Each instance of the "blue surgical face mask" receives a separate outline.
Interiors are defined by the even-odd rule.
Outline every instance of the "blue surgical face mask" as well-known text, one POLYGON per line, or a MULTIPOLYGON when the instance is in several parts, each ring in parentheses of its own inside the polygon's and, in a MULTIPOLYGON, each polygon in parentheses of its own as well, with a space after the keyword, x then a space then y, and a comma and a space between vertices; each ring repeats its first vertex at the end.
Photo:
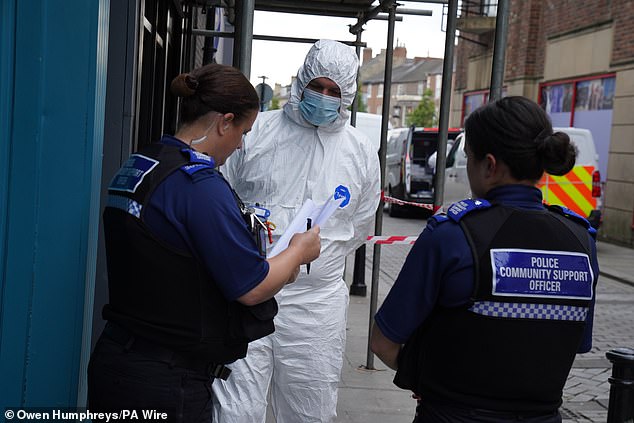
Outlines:
POLYGON ((338 117, 341 100, 340 98, 328 96, 314 91, 310 89, 305 89, 303 97, 299 104, 300 111, 302 115, 307 121, 316 126, 319 126, 333 122, 338 117))

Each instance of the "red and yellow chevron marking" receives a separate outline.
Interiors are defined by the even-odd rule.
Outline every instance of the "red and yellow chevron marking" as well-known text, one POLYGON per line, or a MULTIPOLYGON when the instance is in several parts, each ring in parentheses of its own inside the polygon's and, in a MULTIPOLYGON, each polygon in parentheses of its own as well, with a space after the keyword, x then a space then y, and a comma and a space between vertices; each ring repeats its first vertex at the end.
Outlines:
POLYGON ((555 204, 564 206, 585 217, 589 216, 590 212, 596 208, 596 198, 592 197, 592 175, 595 169, 593 166, 575 166, 570 172, 562 176, 556 176, 545 174, 536 186, 542 190, 544 203, 553 205, 555 204))

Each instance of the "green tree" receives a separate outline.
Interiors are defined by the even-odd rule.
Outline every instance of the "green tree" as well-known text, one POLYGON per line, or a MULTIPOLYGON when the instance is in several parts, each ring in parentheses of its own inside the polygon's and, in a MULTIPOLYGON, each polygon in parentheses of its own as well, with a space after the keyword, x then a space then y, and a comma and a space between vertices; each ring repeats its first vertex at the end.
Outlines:
POLYGON ((279 103, 279 98, 277 97, 273 97, 271 100, 270 106, 268 110, 276 110, 280 108, 279 103))
POLYGON ((356 97, 358 102, 357 111, 360 112, 367 112, 367 107, 365 103, 363 101, 363 97, 361 89, 361 83, 360 85, 359 83, 356 97))
MULTIPOLYGON (((356 95, 356 99, 358 100, 357 112, 367 112, 367 107, 365 103, 363 102, 363 98, 361 88, 361 84, 359 84, 358 87, 356 95)), ((348 110, 352 110, 352 105, 348 106, 348 110)))
POLYGON ((422 99, 418 106, 406 119, 408 126, 411 125, 426 127, 432 127, 437 125, 437 118, 435 110, 435 104, 432 91, 428 89, 424 91, 422 99))

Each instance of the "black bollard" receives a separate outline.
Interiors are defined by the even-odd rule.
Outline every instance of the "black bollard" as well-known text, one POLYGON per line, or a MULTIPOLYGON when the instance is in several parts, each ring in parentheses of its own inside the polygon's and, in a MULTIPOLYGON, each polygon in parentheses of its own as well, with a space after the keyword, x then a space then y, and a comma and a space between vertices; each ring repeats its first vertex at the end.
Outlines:
POLYGON ((607 352, 605 357, 613 364, 612 371, 612 375, 609 379, 610 387, 608 414, 607 423, 626 423, 634 421, 634 349, 628 348, 617 348, 607 352))
POLYGON ((366 248, 365 243, 355 251, 355 256, 353 274, 353 281, 350 287, 350 295, 357 296, 365 297, 367 294, 367 286, 365 283, 365 270, 366 252, 366 248))

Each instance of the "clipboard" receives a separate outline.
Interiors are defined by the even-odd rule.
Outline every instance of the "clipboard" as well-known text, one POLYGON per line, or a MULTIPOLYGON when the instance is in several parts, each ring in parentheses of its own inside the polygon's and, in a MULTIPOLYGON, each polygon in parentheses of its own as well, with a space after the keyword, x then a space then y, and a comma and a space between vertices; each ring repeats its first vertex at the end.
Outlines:
POLYGON ((334 195, 325 204, 318 205, 311 199, 307 199, 291 222, 286 230, 273 246, 267 258, 274 257, 286 249, 293 235, 299 233, 306 231, 306 222, 309 217, 312 221, 312 226, 317 225, 322 226, 326 222, 336 209, 340 207, 349 200, 349 197, 343 196, 338 196, 334 195))

